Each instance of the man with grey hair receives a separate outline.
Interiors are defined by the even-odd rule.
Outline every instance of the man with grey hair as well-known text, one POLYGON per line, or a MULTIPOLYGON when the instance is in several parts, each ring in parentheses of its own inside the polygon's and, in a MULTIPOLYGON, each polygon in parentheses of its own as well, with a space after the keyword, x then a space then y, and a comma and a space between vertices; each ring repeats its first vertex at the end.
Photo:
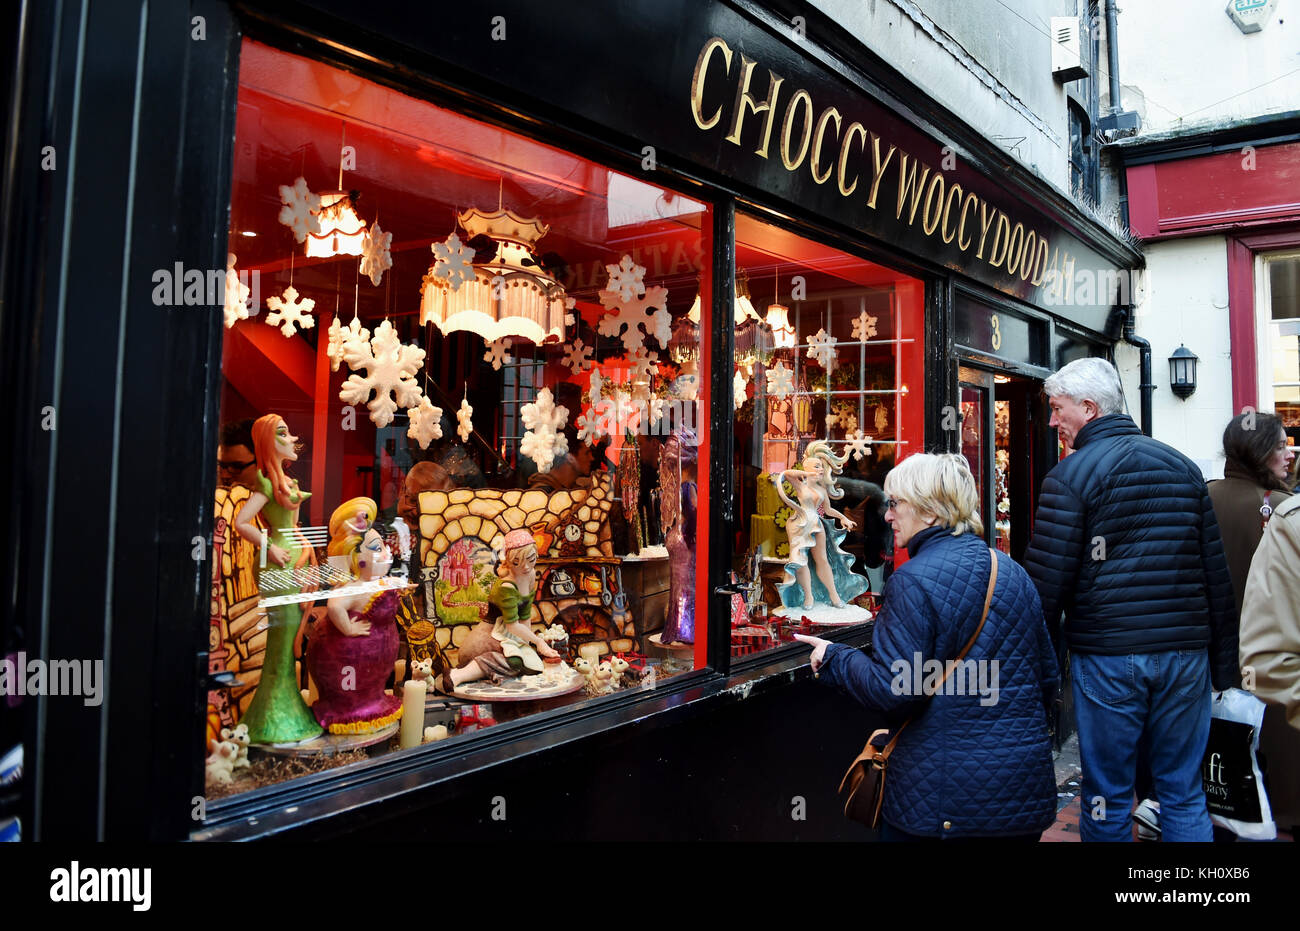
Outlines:
POLYGON ((1048 628, 1059 648, 1062 611, 1082 760, 1084 810, 1079 829, 1083 840, 1131 840, 1131 810, 1139 749, 1146 751, 1165 841, 1210 841, 1213 836, 1200 774, 1210 726, 1211 691, 1239 685, 1237 623, 1233 593, 1211 500, 1199 468, 1180 452, 1143 434, 1123 409, 1122 387, 1113 364, 1092 357, 1072 362, 1047 379, 1044 385, 1060 440, 1073 452, 1054 467, 1043 482, 1031 543, 1023 561, 1039 592, 1048 628))

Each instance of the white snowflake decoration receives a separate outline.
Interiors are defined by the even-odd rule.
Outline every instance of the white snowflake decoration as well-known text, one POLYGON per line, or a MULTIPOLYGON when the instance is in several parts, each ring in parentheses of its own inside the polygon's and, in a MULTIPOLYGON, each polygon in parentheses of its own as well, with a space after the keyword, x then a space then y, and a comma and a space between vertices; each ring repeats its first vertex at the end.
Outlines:
POLYGON ((603 388, 606 382, 602 377, 598 369, 593 368, 589 380, 589 392, 591 403, 595 404, 601 400, 603 388))
POLYGON ((833 367, 835 360, 837 339, 829 334, 822 328, 810 338, 806 356, 818 362, 821 366, 829 371, 833 367))
POLYGON ((422 395, 414 376, 424 362, 425 351, 417 346, 402 344, 390 322, 386 320, 376 330, 371 341, 349 344, 344 351, 344 359, 353 370, 364 368, 367 376, 363 377, 353 372, 342 385, 339 396, 346 404, 366 403, 375 426, 383 428, 390 424, 398 407, 413 408, 419 404, 422 395))
POLYGON ((631 359, 630 376, 632 381, 649 383, 651 379, 658 371, 658 353, 648 352, 641 346, 632 355, 631 359))
POLYGON ((667 289, 657 286, 649 289, 645 295, 625 304, 617 301, 617 292, 602 290, 600 294, 603 305, 614 312, 601 318, 597 325, 598 333, 610 337, 621 337, 626 351, 632 352, 643 346, 645 336, 652 336, 665 346, 671 337, 671 317, 666 308, 667 289))
POLYGON ((767 393, 779 400, 783 400, 794 392, 793 371, 781 361, 775 366, 765 371, 767 382, 767 393))
POLYGON ((505 337, 488 344, 488 348, 483 357, 484 361, 490 362, 495 370, 499 370, 504 365, 512 363, 513 358, 507 351, 512 345, 511 338, 505 337))
POLYGON ((565 300, 566 313, 564 322, 566 327, 575 325, 577 321, 575 310, 576 306, 576 299, 570 297, 565 300))
POLYGON ((852 323, 852 339, 863 341, 869 340, 877 335, 877 330, 876 326, 878 318, 863 311, 852 323))
POLYGON ((851 412, 844 412, 838 415, 838 422, 841 428, 850 433, 857 430, 858 426, 857 416, 851 412))
POLYGON ((468 403, 467 399, 463 399, 457 414, 457 419, 458 423, 457 432, 463 442, 467 442, 473 431, 472 419, 473 407, 468 403))
POLYGON ((431 250, 437 258, 432 273, 435 277, 446 279, 452 291, 458 291, 462 283, 474 278, 472 260, 476 251, 461 243, 457 233, 452 232, 444 243, 431 243, 431 250))
POLYGON ((294 287, 288 286, 281 297, 273 296, 267 299, 267 305, 273 310, 267 317, 265 322, 269 325, 278 326, 285 337, 291 337, 295 331, 295 324, 303 330, 315 327, 315 320, 309 313, 314 306, 314 299, 304 298, 299 302, 299 294, 294 287))
POLYGON ((565 356, 562 360, 562 364, 568 366, 575 375, 581 374, 591 368, 593 364, 592 355, 592 347, 586 346, 579 337, 569 346, 565 350, 565 356))
MULTIPOLYGON (((593 409, 584 414, 580 414, 575 423, 578 430, 578 439, 582 442, 592 446, 604 436, 609 434, 609 419, 607 413, 593 409)), ((600 407, 608 406, 610 402, 601 402, 600 407)))
POLYGON ((392 232, 383 232, 377 220, 371 224, 363 239, 360 272, 369 277, 375 287, 380 285, 384 271, 392 267, 391 248, 392 232))
POLYGON ((860 461, 868 453, 872 440, 871 436, 862 434, 860 431, 854 430, 847 434, 846 439, 846 453, 852 453, 855 459, 860 461))
POLYGON ((359 343, 368 343, 371 334, 369 330, 361 325, 359 318, 355 317, 347 327, 340 326, 339 318, 335 317, 328 330, 327 356, 331 362, 331 371, 338 371, 341 364, 344 360, 348 346, 359 343))
POLYGON ((320 197, 311 191, 304 177, 298 177, 292 186, 279 185, 279 193, 283 206, 278 216, 279 222, 289 227, 294 233, 296 240, 300 243, 304 242, 308 233, 319 235, 322 233, 318 216, 321 206, 320 197))
POLYGON ((408 409, 409 421, 408 436, 418 441, 421 449, 427 449, 431 441, 442 438, 441 419, 443 410, 431 403, 427 396, 422 396, 419 405, 408 409))
POLYGON ((520 409, 521 418, 527 430, 521 442, 520 452, 535 462, 539 472, 549 471, 556 457, 568 452, 567 438, 560 432, 566 424, 569 414, 567 407, 555 404, 553 394, 549 388, 543 388, 538 394, 535 402, 523 405, 520 409))
POLYGON ((733 381, 733 397, 736 409, 742 406, 746 403, 747 397, 747 387, 748 383, 738 368, 735 374, 733 381))
POLYGON ((237 259, 235 254, 231 253, 228 256, 224 296, 224 320, 226 328, 232 328, 237 320, 248 319, 254 311, 251 305, 250 287, 241 282, 235 269, 237 259))
POLYGON ((625 254, 617 265, 610 264, 605 266, 609 275, 608 290, 619 295, 622 302, 627 303, 637 296, 644 294, 646 289, 643 280, 646 268, 635 263, 629 254, 625 254))

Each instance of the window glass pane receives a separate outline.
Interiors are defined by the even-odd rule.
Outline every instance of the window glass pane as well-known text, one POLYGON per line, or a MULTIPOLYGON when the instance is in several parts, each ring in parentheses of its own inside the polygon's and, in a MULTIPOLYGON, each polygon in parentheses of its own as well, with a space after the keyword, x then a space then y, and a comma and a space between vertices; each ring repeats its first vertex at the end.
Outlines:
POLYGON ((214 794, 245 791, 286 777, 395 750, 424 736, 457 738, 500 721, 550 711, 693 669, 705 648, 693 605, 705 568, 694 557, 708 514, 699 488, 699 324, 686 318, 709 269, 704 237, 711 224, 708 204, 317 62, 246 41, 242 50, 229 242, 233 272, 252 292, 231 292, 222 355, 221 440, 209 668, 234 677, 208 694, 209 790, 214 794), (252 766, 229 767, 222 739, 245 724, 252 766), (693 326, 692 353, 673 353, 672 337, 693 326), (416 680, 432 686, 420 701, 416 680))
POLYGON ((820 629, 861 622, 874 600, 892 566, 892 534, 884 519, 882 480, 897 459, 923 447, 923 287, 919 281, 742 214, 737 217, 736 357, 733 375, 733 402, 736 408, 737 511, 741 518, 736 573, 749 587, 748 605, 735 604, 732 655, 740 655, 790 640, 807 616, 820 629), (827 467, 835 477, 830 487, 815 473, 827 467), (837 598, 851 604, 846 611, 832 607, 837 598), (832 592, 822 579, 827 572, 836 591, 832 592), (816 608, 803 608, 808 592, 816 608))
POLYGON ((1271 365, 1269 370, 1273 384, 1274 410, 1283 421, 1293 439, 1300 435, 1300 255, 1286 256, 1270 256, 1265 260, 1268 279, 1269 310, 1272 323, 1268 325, 1271 350, 1271 365))

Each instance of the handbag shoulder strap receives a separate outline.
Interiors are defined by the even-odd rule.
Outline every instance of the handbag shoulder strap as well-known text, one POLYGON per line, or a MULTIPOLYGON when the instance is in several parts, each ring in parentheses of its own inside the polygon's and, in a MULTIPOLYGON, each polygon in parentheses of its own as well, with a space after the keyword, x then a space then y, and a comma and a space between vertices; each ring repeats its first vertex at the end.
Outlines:
MULTIPOLYGON (((955 668, 966 656, 977 640, 986 622, 990 609, 998 573, 996 551, 990 547, 989 551, 992 565, 981 617, 976 629, 954 661, 945 665, 944 672, 933 694, 939 693, 947 678, 955 668)), ((890 741, 881 752, 881 756, 888 756, 892 751, 902 732, 913 719, 909 717, 896 731, 890 741)))

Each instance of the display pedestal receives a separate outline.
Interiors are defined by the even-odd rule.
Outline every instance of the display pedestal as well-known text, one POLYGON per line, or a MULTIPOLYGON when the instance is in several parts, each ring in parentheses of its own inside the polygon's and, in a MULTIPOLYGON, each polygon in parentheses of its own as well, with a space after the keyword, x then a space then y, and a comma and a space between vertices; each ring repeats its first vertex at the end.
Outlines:
POLYGON ((855 604, 847 604, 840 609, 828 604, 816 604, 812 608, 794 607, 782 607, 771 610, 771 615, 797 620, 805 616, 814 627, 829 627, 850 626, 863 623, 873 618, 871 612, 855 604))
POLYGON ((326 734, 302 742, 290 744, 261 744, 254 746, 257 751, 276 756, 289 757, 321 755, 333 755, 342 752, 364 748, 387 740, 399 732, 400 720, 387 725, 376 731, 364 734, 326 734))

